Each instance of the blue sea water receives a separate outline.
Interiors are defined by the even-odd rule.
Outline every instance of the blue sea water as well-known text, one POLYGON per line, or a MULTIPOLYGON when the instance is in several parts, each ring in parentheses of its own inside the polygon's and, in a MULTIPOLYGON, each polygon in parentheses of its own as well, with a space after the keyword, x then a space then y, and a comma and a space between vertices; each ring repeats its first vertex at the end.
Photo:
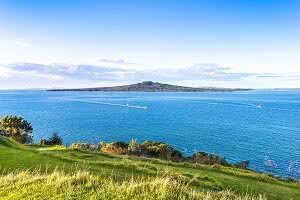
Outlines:
POLYGON ((58 92, 36 91, 0 91, 0 115, 20 115, 32 123, 34 130, 34 140, 38 141, 42 138, 47 138, 56 130, 63 137, 64 143, 68 145, 74 142, 85 142, 96 143, 100 141, 114 141, 118 140, 129 141, 134 138, 141 142, 145 140, 163 141, 172 145, 188 155, 196 151, 203 151, 224 156, 230 162, 236 162, 244 160, 250 160, 250 168, 259 171, 286 177, 291 176, 300 179, 300 90, 255 90, 242 92, 222 93, 168 93, 100 92, 58 92))

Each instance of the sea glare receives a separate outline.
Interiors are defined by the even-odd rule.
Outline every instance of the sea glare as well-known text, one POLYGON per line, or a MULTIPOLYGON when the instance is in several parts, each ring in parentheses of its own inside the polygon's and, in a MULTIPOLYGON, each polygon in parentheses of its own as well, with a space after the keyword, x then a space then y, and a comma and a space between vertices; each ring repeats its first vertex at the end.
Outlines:
POLYGON ((187 155, 191 155, 194 151, 203 151, 223 156, 231 163, 249 159, 251 169, 286 177, 290 176, 300 179, 300 90, 252 90, 254 91, 232 92, 175 93, 111 92, 59 92, 37 91, 0 91, 0 115, 20 115, 32 123, 34 131, 34 139, 36 143, 42 138, 48 138, 54 130, 61 135, 65 144, 69 145, 74 142, 82 142, 97 143, 101 141, 129 141, 134 138, 141 142, 148 140, 162 141, 170 144, 187 155))

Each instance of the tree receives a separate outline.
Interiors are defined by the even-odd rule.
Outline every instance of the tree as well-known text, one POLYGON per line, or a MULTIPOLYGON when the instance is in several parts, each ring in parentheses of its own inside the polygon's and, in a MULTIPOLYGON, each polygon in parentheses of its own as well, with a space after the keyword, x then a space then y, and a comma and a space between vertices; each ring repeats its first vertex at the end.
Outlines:
POLYGON ((48 139, 41 139, 40 142, 41 145, 62 145, 62 139, 59 135, 58 133, 54 132, 51 137, 47 140, 48 139))
POLYGON ((20 143, 28 143, 32 142, 32 133, 33 129, 30 123, 21 117, 17 116, 5 116, 0 118, 0 132, 4 133, 4 135, 5 135, 12 138, 20 143))
POLYGON ((50 138, 48 140, 50 144, 55 145, 62 145, 62 139, 59 135, 58 133, 54 132, 50 138))

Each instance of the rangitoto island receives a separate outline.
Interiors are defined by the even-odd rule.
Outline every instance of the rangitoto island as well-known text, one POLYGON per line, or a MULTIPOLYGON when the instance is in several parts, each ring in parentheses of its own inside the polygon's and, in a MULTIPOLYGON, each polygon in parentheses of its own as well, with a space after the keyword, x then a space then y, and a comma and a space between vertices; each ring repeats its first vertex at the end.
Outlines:
POLYGON ((173 85, 149 81, 144 81, 144 82, 133 84, 120 86, 104 87, 87 88, 67 89, 51 89, 46 91, 97 91, 128 92, 225 92, 242 91, 246 91, 251 89, 233 88, 229 88, 207 87, 190 87, 173 85))

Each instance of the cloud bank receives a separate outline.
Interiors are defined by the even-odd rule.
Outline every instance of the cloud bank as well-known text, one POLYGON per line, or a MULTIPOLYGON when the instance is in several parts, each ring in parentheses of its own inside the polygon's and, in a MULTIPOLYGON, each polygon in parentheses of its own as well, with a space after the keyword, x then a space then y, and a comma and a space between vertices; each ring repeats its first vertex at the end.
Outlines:
POLYGON ((58 79, 61 78, 65 78, 77 80, 117 80, 128 73, 124 70, 120 68, 112 68, 100 66, 84 65, 53 64, 47 65, 32 63, 17 63, 15 64, 8 65, 8 68, 12 70, 13 72, 39 75, 43 76, 44 75, 55 77, 58 79))
MULTIPOLYGON (((0 83, 2 84, 2 88, 10 88, 9 85, 3 86, 4 83, 10 83, 13 89, 15 87, 21 88, 23 84, 18 81, 27 81, 30 86, 47 88, 52 87, 80 87, 78 86, 88 87, 93 86, 91 83, 97 84, 102 82, 106 82, 113 86, 119 83, 140 82, 138 81, 150 80, 164 82, 170 82, 175 83, 184 82, 189 83, 193 82, 200 83, 238 83, 247 79, 260 80, 287 80, 300 82, 300 74, 283 74, 261 73, 246 73, 233 71, 230 67, 219 66, 219 65, 212 63, 202 63, 180 68, 164 67, 166 68, 154 68, 141 70, 137 69, 127 69, 121 66, 127 62, 123 60, 113 60, 114 64, 120 65, 119 67, 114 67, 102 65, 84 65, 62 64, 53 64, 23 63, 16 63, 5 65, 0 65, 0 83)), ((108 62, 113 62, 110 60, 105 60, 108 62)), ((238 85, 237 85, 234 87, 243 87, 238 85)), ((213 86, 220 86, 218 85, 210 85, 213 86)))
POLYGON ((111 64, 126 65, 142 65, 144 64, 132 62, 126 61, 123 59, 99 59, 98 61, 101 63, 107 64, 111 64))

